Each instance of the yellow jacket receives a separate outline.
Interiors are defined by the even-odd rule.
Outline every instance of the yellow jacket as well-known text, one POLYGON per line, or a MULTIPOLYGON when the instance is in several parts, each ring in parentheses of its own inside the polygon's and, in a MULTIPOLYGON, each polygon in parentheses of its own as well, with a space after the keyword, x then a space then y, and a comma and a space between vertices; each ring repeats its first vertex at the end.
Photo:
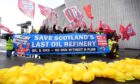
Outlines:
POLYGON ((14 46, 13 41, 11 38, 9 38, 6 44, 6 50, 13 50, 14 46))
MULTIPOLYGON (((112 49, 112 45, 115 43, 118 43, 116 41, 112 41, 111 39, 108 40, 108 44, 110 51, 112 49)), ((115 49, 114 52, 116 51, 115 49)))

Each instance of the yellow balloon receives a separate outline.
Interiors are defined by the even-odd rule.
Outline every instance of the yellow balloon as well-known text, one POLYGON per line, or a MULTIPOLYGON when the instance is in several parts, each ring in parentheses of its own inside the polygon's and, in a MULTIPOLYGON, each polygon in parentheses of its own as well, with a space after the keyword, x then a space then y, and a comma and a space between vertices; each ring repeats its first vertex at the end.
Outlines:
POLYGON ((0 69, 0 83, 2 83, 4 79, 5 75, 5 72, 6 74, 9 69, 7 68, 5 69, 0 69))
POLYGON ((73 68, 72 72, 73 76, 73 79, 76 81, 80 81, 82 79, 83 73, 85 73, 87 71, 86 67, 82 64, 76 64, 78 65, 74 65, 73 68))
POLYGON ((83 56, 82 55, 81 60, 85 61, 83 60, 86 60, 86 56, 83 56))
POLYGON ((3 84, 15 84, 17 79, 19 78, 15 76, 11 76, 13 77, 9 78, 6 80, 5 81, 3 84))
POLYGON ((120 72, 117 72, 116 75, 115 80, 119 82, 125 82, 126 80, 124 79, 126 79, 124 74, 120 72))
POLYGON ((112 68, 105 68, 103 71, 103 77, 108 78, 114 79, 116 76, 116 70, 112 68))
POLYGON ((50 84, 50 80, 48 80, 48 79, 44 77, 42 78, 38 81, 37 80, 37 84, 50 84))
POLYGON ((17 79, 16 84, 31 84, 29 82, 31 81, 25 76, 21 76, 17 79))
POLYGON ((62 75, 55 79, 54 79, 52 84, 73 84, 73 82, 72 77, 68 74, 64 72, 62 75))
POLYGON ((85 71, 87 72, 83 73, 83 76, 81 81, 86 82, 90 82, 94 80, 95 78, 94 73, 93 73, 90 71, 85 71))
POLYGON ((102 77, 102 75, 103 75, 101 70, 98 68, 91 68, 90 71, 95 74, 95 77, 102 77))
POLYGON ((135 79, 131 73, 132 72, 128 73, 125 73, 125 76, 126 80, 135 80, 135 79))
POLYGON ((58 78, 54 80, 53 80, 52 84, 64 84, 62 80, 63 79, 58 78))
MULTIPOLYGON (((116 61, 109 63, 104 62, 100 61, 94 61, 90 63, 86 63, 70 64, 66 63, 62 61, 58 61, 54 62, 46 63, 43 65, 33 63, 29 62, 20 67, 18 66, 14 66, 10 68, 0 69, 0 83, 3 84, 50 84, 51 82, 54 84, 73 84, 73 80, 78 81, 89 82, 93 81, 95 77, 101 77, 113 79, 119 82, 124 82, 128 80, 132 80, 136 79, 140 80, 140 60, 138 59, 133 59, 128 58, 118 61, 116 61)), ((87 58, 83 56, 82 60, 83 59, 84 60, 87 58)))
POLYGON ((140 68, 136 69, 135 69, 133 73, 133 77, 139 80, 140 80, 140 68))

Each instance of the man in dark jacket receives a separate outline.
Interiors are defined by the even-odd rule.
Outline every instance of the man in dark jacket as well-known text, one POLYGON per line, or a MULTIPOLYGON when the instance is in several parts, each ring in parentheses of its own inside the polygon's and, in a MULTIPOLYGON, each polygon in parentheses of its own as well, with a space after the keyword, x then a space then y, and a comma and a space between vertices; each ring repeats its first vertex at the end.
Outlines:
POLYGON ((66 26, 63 31, 64 34, 70 33, 74 33, 72 31, 72 29, 68 29, 66 26))
MULTIPOLYGON (((53 28, 53 32, 56 34, 61 34, 62 32, 60 30, 56 29, 56 24, 54 24, 53 28)), ((60 26, 57 27, 60 29, 60 26)))
POLYGON ((39 32, 39 34, 47 34, 48 32, 48 27, 47 29, 45 25, 43 26, 41 26, 39 32))

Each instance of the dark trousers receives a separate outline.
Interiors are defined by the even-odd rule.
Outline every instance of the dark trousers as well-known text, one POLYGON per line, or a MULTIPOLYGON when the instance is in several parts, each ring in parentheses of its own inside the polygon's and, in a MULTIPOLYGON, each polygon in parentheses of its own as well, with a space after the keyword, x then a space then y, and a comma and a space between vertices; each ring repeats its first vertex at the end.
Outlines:
POLYGON ((119 49, 119 45, 117 45, 116 47, 116 51, 117 53, 119 49))
POLYGON ((111 58, 113 58, 111 59, 116 58, 116 53, 117 52, 119 48, 118 44, 113 44, 110 52, 111 53, 107 53, 107 57, 111 58), (116 48, 116 52, 115 53, 114 51, 116 48))
POLYGON ((12 55, 12 50, 7 50, 6 52, 6 56, 9 57, 13 56, 12 55))

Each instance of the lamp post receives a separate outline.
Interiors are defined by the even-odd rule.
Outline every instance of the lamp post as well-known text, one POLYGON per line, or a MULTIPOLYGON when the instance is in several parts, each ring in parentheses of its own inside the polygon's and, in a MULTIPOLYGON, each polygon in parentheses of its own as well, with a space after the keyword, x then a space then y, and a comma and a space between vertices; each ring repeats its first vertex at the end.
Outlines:
POLYGON ((26 21, 26 23, 24 23, 18 24, 16 25, 21 27, 21 34, 26 33, 28 33, 28 26, 31 26, 31 21, 26 21))

